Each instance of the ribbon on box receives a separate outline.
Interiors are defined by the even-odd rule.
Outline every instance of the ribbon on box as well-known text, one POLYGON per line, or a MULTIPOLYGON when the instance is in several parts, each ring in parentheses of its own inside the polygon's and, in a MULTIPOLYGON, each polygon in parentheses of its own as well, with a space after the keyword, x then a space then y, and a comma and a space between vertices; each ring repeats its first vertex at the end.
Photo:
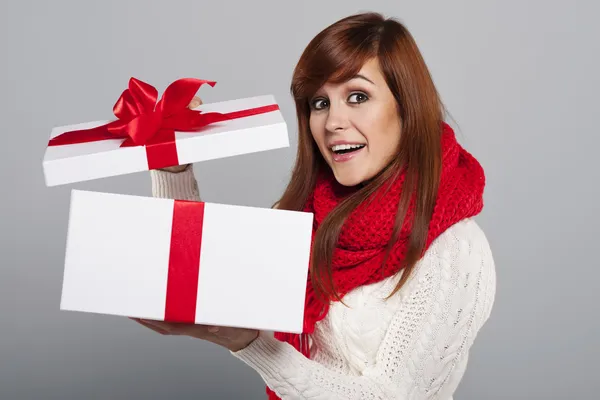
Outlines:
POLYGON ((174 322, 195 323, 197 297, 200 263, 200 255, 202 240, 202 233, 204 214, 204 203, 200 202, 181 200, 174 200, 172 227, 169 258, 166 299, 164 320, 174 322))
MULTIPOLYGON (((167 288, 164 321, 171 322, 195 323, 198 285, 199 280, 200 260, 205 203, 185 200, 174 200, 167 284, 167 288)), ((266 386, 266 393, 269 400, 281 400, 273 390, 266 386)), ((308 346, 307 340, 304 346, 308 346)))
POLYGON ((113 112, 117 119, 104 125, 89 129, 65 132, 49 140, 48 146, 68 145, 115 139, 125 139, 119 147, 145 146, 149 170, 179 165, 174 131, 185 132, 195 132, 213 123, 271 112, 279 109, 277 104, 226 113, 211 112, 203 114, 200 110, 191 110, 188 106, 196 93, 203 84, 214 86, 217 82, 190 78, 179 79, 169 85, 158 102, 158 90, 149 84, 132 77, 127 88, 123 92, 113 107, 113 112))

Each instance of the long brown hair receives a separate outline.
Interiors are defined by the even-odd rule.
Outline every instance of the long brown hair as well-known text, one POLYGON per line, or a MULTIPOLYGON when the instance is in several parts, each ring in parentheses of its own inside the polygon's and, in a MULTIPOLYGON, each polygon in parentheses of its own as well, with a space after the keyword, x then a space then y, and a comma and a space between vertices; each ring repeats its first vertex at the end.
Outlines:
POLYGON ((404 264, 404 274, 390 297, 403 286, 422 254, 426 242, 429 225, 436 199, 441 171, 441 127, 444 109, 425 62, 413 38, 404 25, 392 18, 386 19, 379 13, 363 13, 344 18, 324 29, 309 43, 301 56, 293 74, 291 90, 296 106, 298 125, 298 146, 295 164, 290 181, 278 203, 278 209, 302 210, 315 185, 319 170, 328 167, 312 137, 309 126, 310 109, 309 100, 325 82, 340 83, 357 74, 367 60, 377 58, 388 86, 395 97, 401 122, 401 136, 397 157, 375 177, 346 198, 322 221, 316 233, 310 267, 312 283, 316 293, 342 301, 334 288, 331 265, 332 255, 344 222, 350 213, 382 185, 402 172, 406 173, 392 237, 386 252, 385 262, 393 243, 397 240, 411 200, 415 201, 415 215, 404 264))

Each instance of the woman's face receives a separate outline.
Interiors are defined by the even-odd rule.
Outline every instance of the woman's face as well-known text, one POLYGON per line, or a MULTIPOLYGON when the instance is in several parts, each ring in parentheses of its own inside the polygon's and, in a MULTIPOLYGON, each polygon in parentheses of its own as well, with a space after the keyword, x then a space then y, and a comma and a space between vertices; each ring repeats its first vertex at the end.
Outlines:
POLYGON ((325 160, 332 170, 337 181, 344 186, 355 186, 372 178, 386 166, 397 153, 401 130, 401 123, 395 99, 385 81, 377 59, 372 59, 364 65, 357 75, 348 81, 340 84, 327 83, 318 90, 310 101, 311 110, 310 117, 310 127, 312 135, 325 160))

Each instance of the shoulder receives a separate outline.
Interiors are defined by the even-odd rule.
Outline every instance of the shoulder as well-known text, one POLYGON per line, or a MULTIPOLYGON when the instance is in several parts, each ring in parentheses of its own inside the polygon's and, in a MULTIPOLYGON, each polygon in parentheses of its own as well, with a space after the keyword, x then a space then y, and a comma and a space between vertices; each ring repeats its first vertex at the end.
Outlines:
POLYGON ((436 269, 443 279, 450 279, 457 275, 472 278, 476 276, 495 278, 495 265, 490 244, 486 235, 483 230, 474 219, 465 219, 449 228, 434 240, 420 262, 418 268, 426 270, 431 269, 436 269))
MULTIPOLYGON (((490 246, 485 233, 473 219, 466 219, 454 225, 438 236, 415 266, 410 276, 400 290, 383 304, 392 312, 410 310, 412 315, 430 312, 435 314, 435 310, 446 313, 454 313, 454 318, 469 318, 469 314, 476 314, 477 324, 481 327, 489 316, 495 295, 496 285, 495 265, 490 246)), ((392 293, 401 278, 403 271, 382 281, 357 288, 347 295, 347 300, 355 305, 364 304, 375 307, 381 305, 380 299, 392 293)), ((437 317, 447 318, 447 315, 437 317)))
POLYGON ((483 230, 474 219, 466 219, 457 223, 449 228, 434 240, 426 254, 446 257, 467 257, 472 254, 483 255, 487 260, 492 257, 490 245, 486 235, 483 230))
POLYGON ((399 292, 395 305, 396 312, 391 322, 379 354, 379 360, 384 366, 391 356, 397 364, 408 366, 401 384, 410 386, 426 399, 434 395, 448 399, 456 389, 465 371, 470 350, 480 331, 490 317, 496 290, 495 265, 487 238, 480 226, 471 218, 451 226, 435 240, 418 263, 407 283, 399 292), (412 343, 402 354, 398 354, 398 343, 412 343))
POLYGON ((464 273, 472 273, 487 274, 495 272, 495 265, 490 244, 486 235, 478 223, 473 219, 466 219, 457 223, 438 236, 432 243, 422 259, 422 263, 427 264, 438 264, 433 260, 438 259, 442 261, 441 268, 446 271, 458 270, 464 273))
POLYGON ((429 398, 437 393, 440 398, 450 398, 460 381, 465 370, 469 352, 478 334, 489 318, 494 301, 496 287, 494 262, 488 241, 484 232, 474 220, 468 219, 454 225, 438 236, 418 262, 404 286, 390 298, 383 300, 395 287, 402 273, 377 283, 359 287, 343 299, 349 307, 333 304, 328 318, 322 328, 333 335, 341 345, 350 365, 358 371, 372 369, 371 373, 382 373, 398 385, 398 391, 410 392, 422 398, 429 398))
POLYGON ((429 281, 431 291, 432 301, 451 314, 437 317, 448 318, 456 323, 460 321, 470 321, 475 326, 470 326, 474 333, 481 328, 490 315, 496 292, 496 277, 495 264, 490 245, 486 235, 474 219, 466 219, 452 226, 439 236, 428 249, 417 267, 414 278, 417 282, 429 281))
MULTIPOLYGON (((416 265, 407 281, 397 294, 391 298, 393 307, 403 315, 407 309, 413 316, 421 315, 427 323, 436 326, 441 323, 451 327, 450 331, 464 324, 468 324, 473 335, 485 324, 490 315, 496 293, 496 278, 495 265, 488 239, 479 225, 471 218, 455 224, 437 237, 416 265)), ((383 285, 384 293, 390 294, 402 274, 398 275, 387 279, 383 285)))

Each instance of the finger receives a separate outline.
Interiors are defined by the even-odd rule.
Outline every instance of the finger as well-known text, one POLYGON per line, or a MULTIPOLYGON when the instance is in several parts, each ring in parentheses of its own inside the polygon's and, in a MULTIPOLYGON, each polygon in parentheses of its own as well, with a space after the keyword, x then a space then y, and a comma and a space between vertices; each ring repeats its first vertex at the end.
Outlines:
POLYGON ((219 333, 220 328, 202 324, 193 324, 185 323, 183 324, 178 324, 178 326, 174 328, 180 335, 186 335, 202 339, 213 341, 222 339, 219 333))
POLYGON ((222 346, 227 347, 230 340, 222 335, 223 327, 212 326, 208 325, 202 325, 198 324, 189 330, 188 334, 193 337, 209 341, 218 345, 222 346))
POLYGON ((214 334, 215 336, 229 340, 234 340, 242 335, 248 334, 254 332, 254 330, 241 328, 217 326, 211 326, 207 328, 207 331, 214 334))
POLYGON ((183 335, 187 334, 187 330, 190 326, 194 326, 193 324, 176 322, 169 322, 154 320, 142 320, 147 323, 157 328, 167 332, 167 334, 172 335, 183 335))
POLYGON ((194 96, 192 100, 188 106, 191 109, 195 108, 204 103, 202 101, 198 96, 194 96))
POLYGON ((228 340, 231 340, 233 336, 232 335, 229 328, 225 327, 214 326, 210 326, 206 328, 207 333, 212 336, 216 338, 228 340))
POLYGON ((174 330, 174 324, 169 323, 167 322, 149 319, 141 319, 141 321, 149 325, 167 332, 174 330))
POLYGON ((169 332, 165 330, 148 323, 142 320, 138 319, 133 319, 133 320, 141 325, 158 333, 162 335, 166 335, 170 333, 169 332))

